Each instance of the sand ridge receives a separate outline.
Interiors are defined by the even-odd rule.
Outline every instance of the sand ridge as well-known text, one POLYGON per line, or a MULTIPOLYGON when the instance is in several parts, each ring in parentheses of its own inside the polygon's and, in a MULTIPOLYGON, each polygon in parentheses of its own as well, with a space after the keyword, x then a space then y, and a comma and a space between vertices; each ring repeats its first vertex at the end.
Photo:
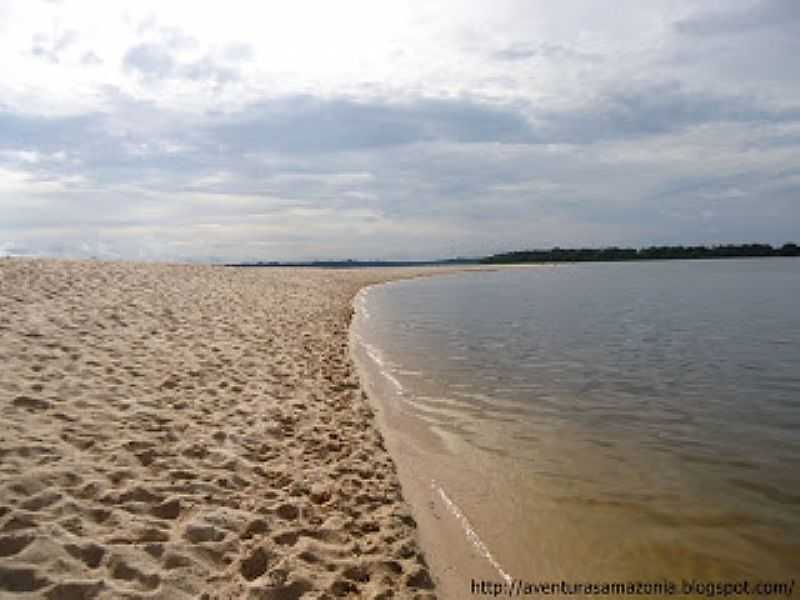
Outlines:
POLYGON ((348 353, 347 329, 352 313, 351 300, 361 286, 398 276, 398 272, 226 268, 222 267, 18 259, 0 261, 0 598, 95 599, 161 599, 434 598, 434 583, 416 539, 414 520, 348 353))

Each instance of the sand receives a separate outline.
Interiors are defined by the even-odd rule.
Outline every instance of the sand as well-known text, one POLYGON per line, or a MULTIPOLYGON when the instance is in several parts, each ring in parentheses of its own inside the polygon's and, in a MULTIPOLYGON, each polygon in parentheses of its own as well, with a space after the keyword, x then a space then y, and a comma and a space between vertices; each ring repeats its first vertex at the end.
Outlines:
POLYGON ((220 267, 2 258, 0 270, 0 598, 94 599, 157 598, 168 599, 433 598, 435 579, 420 548, 415 520, 347 349, 353 296, 365 285, 410 273, 394 270, 233 269, 220 267))

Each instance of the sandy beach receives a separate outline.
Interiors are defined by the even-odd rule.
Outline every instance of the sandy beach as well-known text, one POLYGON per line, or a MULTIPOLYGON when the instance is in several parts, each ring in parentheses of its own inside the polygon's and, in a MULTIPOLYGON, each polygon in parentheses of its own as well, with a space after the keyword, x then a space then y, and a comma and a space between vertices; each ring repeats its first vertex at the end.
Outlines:
POLYGON ((26 259, 0 260, 0 401, 0 597, 60 600, 159 598, 165 599, 434 598, 436 581, 419 546, 416 523, 347 349, 353 296, 365 285, 410 273, 396 270, 339 271, 276 269, 237 269, 220 267, 26 259))

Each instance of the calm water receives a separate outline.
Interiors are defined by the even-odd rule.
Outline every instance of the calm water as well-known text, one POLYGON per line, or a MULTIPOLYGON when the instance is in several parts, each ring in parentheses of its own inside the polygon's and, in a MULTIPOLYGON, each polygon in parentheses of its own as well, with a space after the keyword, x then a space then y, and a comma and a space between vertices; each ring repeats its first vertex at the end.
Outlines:
POLYGON ((622 263, 549 266, 408 280, 369 289, 364 301, 369 315, 362 329, 386 375, 396 383, 398 401, 446 441, 439 480, 506 571, 519 578, 555 576, 602 580, 612 576, 722 579, 740 577, 800 578, 800 275, 800 259, 753 259, 747 260, 622 263))

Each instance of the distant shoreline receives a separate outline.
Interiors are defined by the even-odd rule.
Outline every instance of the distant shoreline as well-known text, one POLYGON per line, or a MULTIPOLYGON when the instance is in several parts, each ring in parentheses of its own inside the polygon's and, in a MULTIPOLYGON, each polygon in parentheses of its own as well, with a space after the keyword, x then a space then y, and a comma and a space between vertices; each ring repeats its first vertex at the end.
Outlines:
POLYGON ((248 267, 348 269, 357 268, 397 268, 443 266, 454 267, 476 265, 577 262, 610 262, 656 260, 685 260, 741 258, 790 257, 800 256, 800 246, 790 242, 777 247, 766 244, 751 244, 704 246, 652 246, 640 248, 607 247, 597 248, 559 248, 511 251, 483 257, 442 259, 438 260, 325 260, 303 261, 246 261, 221 265, 227 267, 248 267))
POLYGON ((515 251, 497 254, 481 259, 479 264, 540 263, 577 262, 610 262, 656 260, 687 260, 744 258, 787 257, 800 257, 800 247, 794 243, 786 243, 779 247, 774 247, 768 244, 753 244, 706 246, 653 246, 641 248, 624 248, 616 247, 594 248, 563 248, 555 247, 549 250, 529 250, 515 251))
POLYGON ((261 261, 223 264, 226 267, 241 267, 306 268, 341 269, 364 268, 412 268, 448 266, 455 267, 481 264, 481 259, 453 259, 426 261, 393 261, 371 260, 317 261, 297 262, 261 261))

